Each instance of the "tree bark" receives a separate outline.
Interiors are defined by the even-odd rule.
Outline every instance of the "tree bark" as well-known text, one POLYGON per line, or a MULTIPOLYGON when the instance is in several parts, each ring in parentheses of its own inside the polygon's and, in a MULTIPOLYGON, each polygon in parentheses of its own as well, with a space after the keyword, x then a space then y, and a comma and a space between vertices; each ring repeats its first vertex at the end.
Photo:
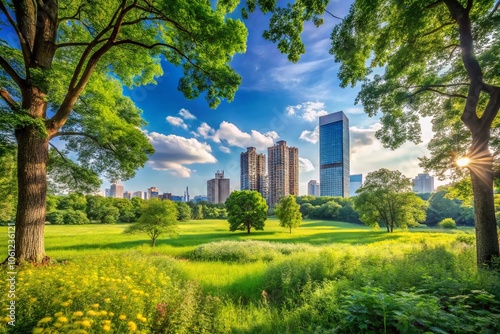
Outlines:
POLYGON ((29 126, 16 131, 16 136, 18 144, 18 155, 17 159, 18 167, 18 199, 16 219, 16 234, 15 243, 16 257, 18 262, 26 261, 37 262, 42 262, 45 256, 44 241, 44 228, 46 209, 46 194, 47 188, 46 171, 46 167, 48 159, 48 140, 39 130, 32 126, 29 126))
POLYGON ((473 134, 469 169, 471 176, 474 199, 475 219, 476 246, 477 260, 478 265, 492 266, 492 258, 500 256, 497 227, 495 213, 493 186, 493 159, 488 147, 490 137, 489 128, 487 131, 477 130, 473 134))

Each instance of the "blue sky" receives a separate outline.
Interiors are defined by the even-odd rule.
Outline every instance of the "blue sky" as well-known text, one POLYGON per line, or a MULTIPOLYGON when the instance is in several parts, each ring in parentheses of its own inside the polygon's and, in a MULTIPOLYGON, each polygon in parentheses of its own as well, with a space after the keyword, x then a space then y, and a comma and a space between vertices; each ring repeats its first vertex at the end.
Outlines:
MULTIPOLYGON (((319 180, 319 149, 317 128, 319 116, 342 110, 350 118, 351 134, 351 174, 366 173, 381 168, 398 169, 408 177, 414 177, 421 171, 417 158, 427 153, 425 145, 432 135, 429 122, 423 121, 423 143, 417 146, 410 143, 395 151, 384 149, 373 133, 380 127, 378 119, 365 116, 362 105, 353 105, 359 87, 340 89, 337 77, 338 65, 329 53, 331 29, 339 21, 325 15, 325 24, 319 28, 306 24, 303 36, 307 51, 298 63, 293 64, 277 50, 276 46, 260 37, 269 20, 263 14, 255 13, 245 22, 249 31, 247 53, 233 57, 232 66, 242 77, 242 83, 232 102, 223 101, 217 109, 210 109, 203 97, 188 101, 176 88, 182 70, 164 62, 165 75, 158 79, 158 84, 141 87, 126 92, 142 110, 144 119, 149 123, 144 129, 156 151, 144 168, 138 170, 135 178, 122 182, 128 191, 146 190, 150 186, 157 186, 161 193, 167 192, 181 196, 188 185, 191 197, 206 194, 206 181, 214 177, 215 171, 224 170, 225 176, 230 178, 232 189, 239 190, 240 168, 239 164, 240 154, 250 146, 256 147, 258 152, 267 154, 267 148, 278 140, 285 140, 289 146, 298 147, 301 167, 300 176, 300 195, 307 195, 307 182, 312 179, 319 180)), ((347 13, 349 2, 332 1, 328 9, 340 17, 347 13)), ((105 179, 102 188, 109 188, 109 181, 105 179)))

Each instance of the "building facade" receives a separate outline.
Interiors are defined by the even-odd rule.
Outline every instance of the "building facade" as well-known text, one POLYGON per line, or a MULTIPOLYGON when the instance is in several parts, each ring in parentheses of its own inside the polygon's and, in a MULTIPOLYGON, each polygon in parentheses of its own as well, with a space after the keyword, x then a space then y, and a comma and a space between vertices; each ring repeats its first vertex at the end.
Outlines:
POLYGON ((320 167, 320 192, 321 196, 335 196, 348 197, 350 189, 350 152, 349 129, 349 121, 344 112, 338 112, 319 117, 320 167))
POLYGON ((147 199, 158 198, 159 196, 159 189, 156 187, 151 187, 147 189, 146 198, 147 199))
POLYGON ((221 203, 225 203, 226 199, 230 196, 230 179, 224 177, 224 171, 216 171, 215 178, 207 181, 207 194, 208 202, 216 204, 221 203))
POLYGON ((273 147, 268 148, 268 180, 269 184, 268 193, 268 205, 271 207, 277 204, 283 196, 292 195, 298 195, 299 191, 299 164, 298 149, 294 147, 287 147, 285 141, 281 140, 276 143, 273 147))
POLYGON ((111 184, 109 193, 109 197, 119 198, 123 198, 124 192, 124 186, 118 183, 120 182, 116 181, 111 184))
POLYGON ((144 199, 143 194, 143 192, 141 191, 137 191, 133 193, 132 196, 133 197, 137 197, 141 199, 144 199))
POLYGON ((316 180, 310 180, 308 183, 308 195, 313 196, 320 196, 320 185, 318 181, 316 180))
POLYGON ((418 176, 412 180, 413 184, 413 191, 417 193, 432 193, 434 190, 434 177, 433 177, 426 173, 421 173, 423 174, 418 174, 418 176))
POLYGON ((242 152, 240 155, 240 190, 256 190, 261 194, 263 198, 267 198, 268 188, 268 181, 266 173, 266 158, 265 154, 258 154, 255 147, 248 147, 246 152, 242 152))
POLYGON ((350 175, 350 196, 355 196, 356 194, 357 189, 359 189, 362 185, 362 174, 353 174, 355 175, 350 175))

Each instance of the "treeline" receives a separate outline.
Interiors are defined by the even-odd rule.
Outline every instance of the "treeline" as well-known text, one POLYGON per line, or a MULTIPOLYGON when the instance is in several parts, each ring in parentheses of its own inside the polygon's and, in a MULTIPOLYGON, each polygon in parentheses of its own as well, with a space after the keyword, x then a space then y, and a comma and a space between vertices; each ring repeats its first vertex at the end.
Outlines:
POLYGON ((297 196, 296 201, 300 206, 300 210, 304 218, 334 220, 354 223, 361 224, 358 213, 355 209, 352 198, 333 197, 325 196, 317 197, 306 195, 308 196, 297 196))
MULTIPOLYGON (((128 223, 135 222, 142 215, 142 205, 145 200, 135 197, 130 200, 121 198, 104 197, 97 195, 85 195, 77 193, 73 193, 65 196, 52 195, 48 195, 47 199, 46 222, 52 224, 87 224, 91 223, 98 224, 128 223)), ((193 219, 224 219, 228 216, 224 204, 213 204, 205 202, 195 203, 175 202, 177 211, 177 221, 187 221, 193 219)))

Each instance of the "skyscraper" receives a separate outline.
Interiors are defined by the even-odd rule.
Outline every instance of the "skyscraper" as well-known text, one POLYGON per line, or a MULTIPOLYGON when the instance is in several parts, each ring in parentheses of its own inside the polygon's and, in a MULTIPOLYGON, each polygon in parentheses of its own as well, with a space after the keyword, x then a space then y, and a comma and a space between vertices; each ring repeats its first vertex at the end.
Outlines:
POLYGON ((266 171, 266 156, 263 154, 258 154, 255 147, 248 147, 246 152, 242 152, 240 155, 240 186, 241 190, 256 190, 261 194, 263 198, 267 198, 267 193, 268 187, 266 171))
POLYGON ((414 192, 419 193, 432 193, 434 190, 434 177, 433 177, 426 173, 421 173, 423 174, 418 174, 418 176, 412 180, 413 184, 414 184, 413 189, 414 192))
POLYGON ((119 182, 118 181, 114 181, 110 186, 109 197, 119 198, 123 198, 124 190, 124 189, 123 185, 119 184, 119 182))
POLYGON ((208 202, 217 204, 220 203, 225 203, 226 199, 230 196, 230 179, 224 177, 224 171, 216 171, 215 178, 207 181, 207 192, 208 202))
POLYGON ((350 175, 350 196, 355 196, 356 194, 357 189, 359 189, 362 185, 362 174, 353 174, 355 175, 350 175))
POLYGON ((158 198, 159 196, 159 189, 156 187, 151 187, 147 189, 146 198, 147 199, 158 198))
POLYGON ((350 188, 350 155, 349 132, 349 121, 343 111, 338 112, 319 117, 320 164, 320 190, 321 196, 337 196, 348 197, 350 188))
POLYGON ((281 197, 289 195, 298 195, 299 183, 299 168, 298 149, 294 147, 287 147, 285 141, 282 140, 277 142, 274 146, 268 148, 268 179, 269 183, 268 196, 268 205, 271 207, 278 203, 281 197))
POLYGON ((320 196, 320 184, 316 181, 318 180, 310 180, 308 183, 308 195, 313 196, 320 196))

